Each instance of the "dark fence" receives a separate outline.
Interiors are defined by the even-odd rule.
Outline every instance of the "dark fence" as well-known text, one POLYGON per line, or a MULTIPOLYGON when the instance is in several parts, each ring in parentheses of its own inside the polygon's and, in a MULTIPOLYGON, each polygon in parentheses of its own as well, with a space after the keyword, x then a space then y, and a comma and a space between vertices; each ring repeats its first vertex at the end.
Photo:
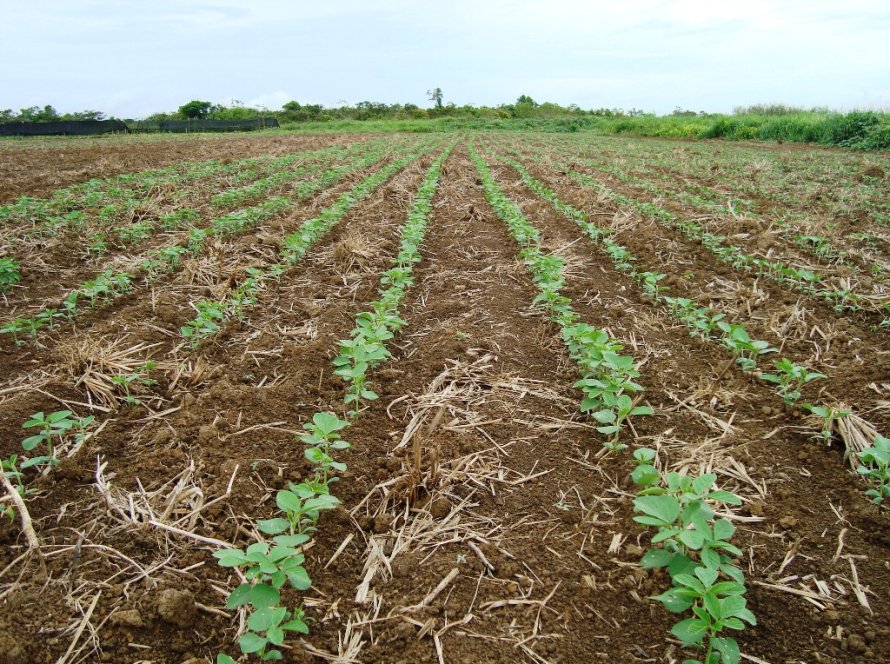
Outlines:
POLYGON ((170 132, 177 133, 250 131, 262 129, 279 127, 278 120, 272 116, 240 120, 175 120, 131 122, 128 126, 131 131, 140 132, 170 132))
POLYGON ((107 120, 103 121, 91 120, 83 121, 33 122, 0 123, 0 136, 43 136, 66 135, 92 135, 128 131, 127 125, 119 120, 107 120))

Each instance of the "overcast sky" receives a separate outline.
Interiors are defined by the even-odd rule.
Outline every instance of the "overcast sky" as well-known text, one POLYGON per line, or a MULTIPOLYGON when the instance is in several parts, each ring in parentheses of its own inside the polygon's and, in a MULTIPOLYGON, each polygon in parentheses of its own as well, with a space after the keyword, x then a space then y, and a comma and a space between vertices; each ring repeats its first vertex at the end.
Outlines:
POLYGON ((425 91, 439 85, 447 102, 491 105, 515 100, 522 93, 538 100, 592 107, 623 107, 668 112, 678 106, 695 110, 728 111, 738 105, 766 102, 837 107, 890 108, 890 0, 477 0, 140 0, 34 0, 30 2, 3 0, 0 17, 0 109, 52 104, 61 112, 95 108, 120 117, 140 117, 156 111, 171 110, 193 98, 228 104, 234 99, 276 110, 287 100, 334 105, 342 101, 411 102, 428 107, 425 91))

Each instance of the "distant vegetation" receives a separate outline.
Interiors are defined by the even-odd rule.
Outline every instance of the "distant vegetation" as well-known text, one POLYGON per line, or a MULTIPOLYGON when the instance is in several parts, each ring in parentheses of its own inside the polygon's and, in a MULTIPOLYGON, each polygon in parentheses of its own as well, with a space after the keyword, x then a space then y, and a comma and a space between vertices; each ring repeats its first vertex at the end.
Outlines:
MULTIPOLYGON (((583 109, 575 105, 563 106, 549 102, 539 103, 524 94, 513 103, 494 106, 457 105, 443 102, 442 89, 434 88, 426 92, 433 107, 423 108, 414 104, 390 104, 367 101, 333 107, 289 101, 278 110, 248 107, 234 99, 231 107, 200 100, 189 101, 175 111, 150 115, 148 121, 197 119, 240 120, 264 116, 276 117, 284 129, 309 132, 378 131, 434 132, 471 129, 488 130, 528 130, 550 132, 570 132, 589 131, 602 134, 622 134, 674 138, 720 138, 732 140, 754 140, 803 142, 860 149, 890 149, 890 113, 871 111, 836 112, 826 108, 805 109, 777 104, 736 108, 732 114, 705 113, 678 108, 668 115, 658 115, 635 109, 583 109)), ((61 115, 50 105, 23 109, 17 114, 10 110, 0 111, 0 122, 19 121, 44 122, 62 120, 104 119, 103 112, 91 110, 61 115)))

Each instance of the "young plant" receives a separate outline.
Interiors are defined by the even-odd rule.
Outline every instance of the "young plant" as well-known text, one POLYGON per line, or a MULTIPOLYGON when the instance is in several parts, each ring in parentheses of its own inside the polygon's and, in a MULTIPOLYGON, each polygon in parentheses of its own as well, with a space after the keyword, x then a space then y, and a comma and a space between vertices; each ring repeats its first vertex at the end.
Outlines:
POLYGON ((831 438, 835 424, 845 417, 850 414, 850 410, 831 405, 823 406, 815 406, 806 402, 802 407, 812 414, 822 419, 822 423, 821 430, 819 435, 826 445, 830 444, 831 438))
POLYGON ((858 455, 861 463, 857 468, 857 472, 862 475, 873 484, 873 488, 866 490, 866 495, 876 504, 881 504, 886 499, 890 499, 890 438, 878 435, 875 440, 873 446, 860 451, 858 455))
POLYGON ((630 416, 653 415, 653 409, 649 406, 635 406, 631 397, 625 394, 621 394, 614 401, 611 407, 592 413, 592 417, 605 426, 596 427, 598 432, 611 436, 608 442, 604 444, 608 449, 616 451, 626 449, 627 445, 619 442, 623 425, 630 416))
POLYGON ((128 374, 119 374, 111 377, 111 382, 116 385, 123 387, 125 394, 123 400, 129 405, 138 405, 142 402, 131 393, 131 387, 134 383, 146 387, 154 386, 158 382, 149 377, 150 372, 155 368, 156 364, 153 360, 147 360, 144 364, 137 368, 132 372, 128 374))
POLYGON ((738 664, 739 648, 735 640, 721 635, 725 629, 742 630, 746 623, 756 625, 755 615, 746 607, 744 573, 733 562, 733 558, 742 555, 742 551, 729 542, 736 529, 729 520, 715 517, 714 504, 738 505, 742 501, 732 493, 714 489, 716 474, 706 474, 691 478, 675 472, 662 473, 654 466, 655 450, 643 447, 633 453, 637 465, 631 477, 640 487, 634 502, 635 522, 658 529, 651 541, 656 546, 645 553, 641 562, 643 568, 666 568, 672 580, 672 588, 653 598, 675 614, 692 609, 693 615, 675 624, 671 631, 687 647, 705 648, 704 664, 738 664), (722 574, 729 580, 719 580, 722 574))
POLYGON ((760 377, 764 380, 778 385, 776 391, 783 399, 787 406, 792 406, 801 398, 801 390, 804 385, 814 380, 828 378, 824 374, 817 372, 810 372, 804 366, 798 365, 785 357, 774 362, 777 373, 762 373, 760 377))
MULTIPOLYGON (((22 498, 35 491, 25 487, 22 481, 23 475, 18 466, 18 456, 14 454, 5 459, 0 459, 0 472, 9 479, 13 487, 22 498)), ((6 505, 2 510, 2 514, 12 520, 15 518, 15 508, 11 505, 6 505)))
POLYGON ((331 477, 332 472, 345 472, 346 464, 334 461, 331 451, 348 449, 351 445, 340 437, 340 431, 349 426, 348 422, 340 419, 332 413, 318 412, 313 417, 313 422, 304 424, 307 433, 300 435, 300 440, 307 445, 304 455, 320 472, 320 480, 326 486, 337 479, 331 477))
POLYGON ((39 432, 22 440, 22 447, 27 451, 32 451, 42 444, 47 446, 47 455, 29 458, 20 465, 22 469, 34 466, 43 465, 53 466, 60 462, 56 457, 53 439, 57 437, 61 443, 72 428, 84 428, 79 419, 71 417, 73 412, 66 410, 61 410, 46 415, 42 412, 34 413, 23 425, 23 429, 39 428, 39 432))
POLYGON ((753 340, 742 325, 730 323, 725 321, 719 321, 718 326, 724 333, 723 343, 731 350, 736 357, 737 364, 745 371, 753 371, 756 367, 759 356, 767 353, 778 352, 777 348, 769 346, 768 342, 761 340, 753 340))
POLYGON ((6 257, 0 257, 0 293, 7 291, 7 290, 21 279, 20 266, 16 261, 6 257))
POLYGON ((225 319, 225 304, 215 301, 203 300, 193 304, 198 314, 195 318, 181 327, 181 336, 191 340, 191 347, 196 348, 204 337, 210 336, 221 329, 219 323, 225 319))
POLYGON ((283 644, 286 632, 309 633, 302 607, 292 612, 280 605, 281 600, 280 589, 287 582, 297 590, 306 590, 311 586, 311 581, 303 565, 306 556, 297 548, 309 541, 309 536, 304 534, 274 536, 272 544, 262 541, 250 545, 244 549, 224 549, 213 553, 221 567, 242 569, 247 581, 238 586, 228 597, 226 606, 231 609, 248 605, 252 610, 247 622, 248 631, 239 637, 239 645, 243 654, 254 654, 264 661, 283 659, 281 652, 273 647, 283 644))

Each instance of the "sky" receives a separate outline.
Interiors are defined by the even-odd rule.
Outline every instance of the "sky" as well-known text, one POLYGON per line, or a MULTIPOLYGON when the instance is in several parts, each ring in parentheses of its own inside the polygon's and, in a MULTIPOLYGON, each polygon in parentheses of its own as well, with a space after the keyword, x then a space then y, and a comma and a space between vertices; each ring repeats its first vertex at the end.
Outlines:
POLYGON ((495 105, 514 101, 520 95, 585 108, 637 108, 666 114, 677 107, 721 113, 756 102, 839 108, 890 108, 890 0, 511 0, 185 0, 36 0, 32 2, 1 0, 0 10, 0 109, 50 104, 63 113, 93 108, 121 118, 138 118, 159 111, 171 111, 193 98, 231 105, 233 100, 274 110, 290 99, 329 106, 362 101, 430 105, 425 91, 440 86, 446 103, 495 105))

